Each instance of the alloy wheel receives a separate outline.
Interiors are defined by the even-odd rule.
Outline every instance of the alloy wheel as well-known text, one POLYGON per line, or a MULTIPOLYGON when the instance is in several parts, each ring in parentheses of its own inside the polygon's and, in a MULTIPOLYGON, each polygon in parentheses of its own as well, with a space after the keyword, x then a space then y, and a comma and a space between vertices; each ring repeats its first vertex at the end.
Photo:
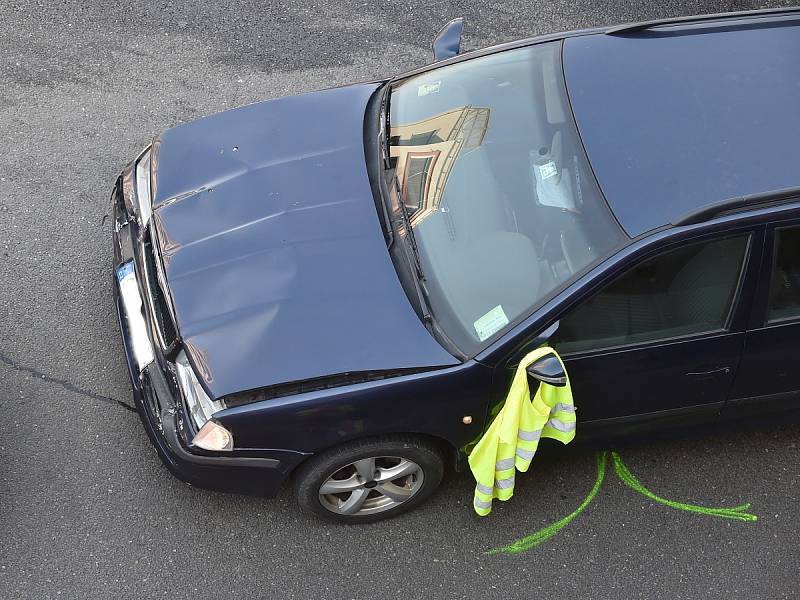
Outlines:
POLYGON ((318 491, 320 502, 327 510, 340 515, 365 515, 378 513, 390 510, 408 501, 421 489, 424 479, 423 469, 411 460, 394 456, 381 456, 361 459, 353 462, 339 469, 328 477, 320 487, 318 491))

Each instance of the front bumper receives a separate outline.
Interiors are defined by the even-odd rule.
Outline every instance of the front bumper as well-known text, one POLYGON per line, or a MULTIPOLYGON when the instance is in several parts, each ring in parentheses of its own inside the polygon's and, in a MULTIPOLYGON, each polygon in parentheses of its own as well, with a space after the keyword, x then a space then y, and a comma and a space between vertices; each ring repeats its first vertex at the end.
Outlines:
MULTIPOLYGON (((148 303, 142 301, 142 309, 148 337, 153 345, 155 359, 140 371, 133 353, 131 327, 136 325, 128 318, 120 293, 119 285, 115 276, 114 291, 116 308, 137 410, 149 437, 163 463, 178 478, 188 483, 204 488, 269 496, 275 495, 289 474, 307 455, 289 450, 261 449, 235 450, 224 455, 194 452, 189 447, 188 420, 174 375, 157 341, 148 303)), ((138 274, 143 272, 143 259, 137 243, 138 231, 135 223, 128 215, 121 197, 121 184, 119 181, 112 194, 113 214, 114 273, 123 264, 132 261, 136 272, 139 293, 144 298, 145 292, 138 274)))

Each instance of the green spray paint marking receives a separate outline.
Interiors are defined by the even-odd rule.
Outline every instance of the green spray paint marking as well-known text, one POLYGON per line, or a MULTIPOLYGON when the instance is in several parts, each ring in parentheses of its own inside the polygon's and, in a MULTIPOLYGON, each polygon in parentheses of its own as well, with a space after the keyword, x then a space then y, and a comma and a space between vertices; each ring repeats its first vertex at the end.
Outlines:
MULTIPOLYGON (((554 536, 587 508, 597 495, 604 480, 606 472, 608 451, 604 451, 597 454, 597 475, 594 485, 582 503, 571 513, 560 520, 516 541, 504 546, 489 550, 485 553, 489 555, 502 554, 516 554, 533 549, 554 536)), ((616 474, 629 488, 658 503, 677 509, 710 516, 752 522, 758 519, 756 515, 745 512, 752 505, 748 503, 730 508, 713 508, 668 500, 655 494, 640 483, 623 462, 621 456, 613 450, 611 454, 616 474)))
POLYGON ((501 553, 517 554, 534 548, 554 536, 564 527, 588 507, 597 494, 605 477, 607 461, 607 452, 597 453, 597 475, 594 485, 582 503, 570 514, 558 521, 530 535, 515 541, 506 546, 490 550, 486 553, 490 555, 501 553))
POLYGON ((668 500, 658 496, 642 485, 628 469, 617 452, 613 451, 611 453, 617 475, 628 487, 654 501, 676 509, 703 514, 709 516, 745 521, 755 521, 759 519, 756 515, 744 512, 752 506, 749 502, 732 508, 711 508, 668 500))

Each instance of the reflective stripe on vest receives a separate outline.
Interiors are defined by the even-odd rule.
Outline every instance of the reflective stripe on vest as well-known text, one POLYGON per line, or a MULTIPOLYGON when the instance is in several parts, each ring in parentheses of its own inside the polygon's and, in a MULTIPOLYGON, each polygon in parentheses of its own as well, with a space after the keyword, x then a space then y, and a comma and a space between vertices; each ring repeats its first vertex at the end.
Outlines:
POLYGON ((520 429, 518 433, 519 439, 525 441, 536 441, 540 439, 542 431, 541 429, 529 431, 522 430, 520 429))
POLYGON ((576 427, 576 422, 567 423, 556 418, 552 418, 548 420, 547 425, 559 431, 564 432, 568 432, 573 431, 576 427))
POLYGON ((522 459, 527 461, 531 461, 535 454, 535 450, 526 450, 517 446, 516 452, 516 456, 522 459))
POLYGON ((490 501, 484 501, 477 497, 475 497, 474 502, 475 509, 490 510, 492 505, 491 499, 490 501))
POLYGON ((491 487, 485 486, 477 482, 476 487, 476 493, 481 493, 486 495, 491 496, 493 492, 493 488, 491 487))
POLYGON ((511 476, 503 479, 499 479, 495 481, 495 487, 499 489, 509 489, 513 487, 515 480, 515 476, 511 474, 511 476))
POLYGON ((513 457, 509 458, 497 461, 495 467, 496 471, 504 471, 510 469, 514 467, 515 462, 513 457))

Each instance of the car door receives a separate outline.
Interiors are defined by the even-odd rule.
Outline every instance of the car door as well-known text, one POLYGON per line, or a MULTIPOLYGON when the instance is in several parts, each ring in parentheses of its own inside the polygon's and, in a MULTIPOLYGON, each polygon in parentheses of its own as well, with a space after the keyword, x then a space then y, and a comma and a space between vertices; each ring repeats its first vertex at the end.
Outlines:
POLYGON ((767 228, 759 284, 746 337, 745 350, 724 414, 732 416, 777 410, 800 408, 800 370, 798 360, 800 353, 800 219, 770 224, 767 228))
POLYGON ((612 419, 616 421, 632 417, 653 418, 705 414, 716 415, 722 407, 734 377, 744 347, 745 327, 750 295, 742 293, 754 285, 759 271, 752 266, 753 255, 760 259, 761 230, 740 230, 734 233, 694 239, 690 242, 677 243, 644 257, 629 269, 602 286, 597 292, 561 314, 559 328, 550 341, 565 361, 582 423, 612 419))

